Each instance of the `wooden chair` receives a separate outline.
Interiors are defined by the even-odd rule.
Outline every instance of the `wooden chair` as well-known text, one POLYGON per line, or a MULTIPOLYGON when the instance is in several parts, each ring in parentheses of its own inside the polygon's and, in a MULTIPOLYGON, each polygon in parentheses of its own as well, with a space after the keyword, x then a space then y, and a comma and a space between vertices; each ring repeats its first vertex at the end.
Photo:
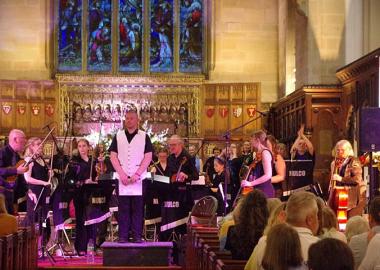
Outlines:
POLYGON ((202 198, 197 202, 196 202, 191 211, 189 219, 189 223, 194 226, 216 227, 216 212, 218 205, 217 199, 215 197, 211 196, 206 196, 202 198))
POLYGON ((2 266, 1 269, 13 269, 13 265, 14 243, 14 235, 7 235, 3 237, 3 256, 1 266, 2 266))
POLYGON ((216 263, 216 270, 244 270, 245 264, 246 266, 246 261, 244 260, 224 260, 218 259, 216 263))
POLYGON ((2 264, 3 252, 3 242, 4 242, 2 238, 0 238, 0 269, 4 269, 2 264))

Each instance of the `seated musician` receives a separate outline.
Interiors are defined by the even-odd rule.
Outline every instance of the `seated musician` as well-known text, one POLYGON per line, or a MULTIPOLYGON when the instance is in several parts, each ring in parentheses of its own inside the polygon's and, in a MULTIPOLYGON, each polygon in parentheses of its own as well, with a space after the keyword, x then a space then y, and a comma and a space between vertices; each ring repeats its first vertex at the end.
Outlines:
POLYGON ((301 125, 300 129, 297 131, 298 136, 291 148, 290 153, 291 151, 291 159, 294 160, 313 160, 315 159, 314 154, 314 149, 313 145, 309 139, 304 135, 304 125, 301 125))
POLYGON ((214 165, 214 161, 215 157, 219 156, 221 152, 222 151, 218 148, 216 146, 213 150, 213 155, 207 159, 204 165, 203 166, 203 170, 207 175, 207 179, 211 180, 214 174, 215 174, 214 165))
POLYGON ((252 166, 252 170, 248 179, 242 181, 241 186, 246 189, 258 189, 262 191, 268 198, 273 198, 275 195, 273 186, 271 182, 272 174, 272 161, 273 159, 271 151, 267 148, 266 133, 261 130, 254 133, 251 139, 251 143, 252 147, 256 150, 256 158, 250 166, 252 166))
POLYGON ((14 200, 14 190, 15 188, 17 175, 23 174, 28 168, 22 165, 14 166, 21 160, 19 153, 23 151, 25 146, 26 140, 25 135, 23 131, 16 129, 12 129, 9 134, 9 143, 4 147, 0 150, 0 193, 3 193, 5 197, 5 202, 8 213, 13 214, 14 212, 13 202, 14 200))
POLYGON ((227 196, 226 184, 224 186, 225 180, 227 180, 227 184, 229 184, 229 179, 227 179, 225 179, 225 166, 226 164, 224 159, 220 157, 215 157, 214 162, 214 168, 216 173, 211 181, 212 186, 210 187, 210 191, 211 195, 215 197, 218 201, 217 215, 219 216, 223 216, 223 214, 228 212, 226 208, 228 207, 227 203, 227 199, 224 197, 227 196), (226 206, 225 204, 226 201, 226 206))
MULTIPOLYGON (((348 194, 348 218, 357 215, 361 215, 365 205, 365 186, 362 177, 362 169, 360 161, 353 156, 353 150, 349 141, 345 140, 339 140, 335 146, 335 158, 331 164, 331 181, 330 186, 344 187, 348 194)), ((333 188, 331 187, 329 197, 329 204, 336 212, 336 205, 334 205, 335 198, 333 198, 335 193, 333 188)))

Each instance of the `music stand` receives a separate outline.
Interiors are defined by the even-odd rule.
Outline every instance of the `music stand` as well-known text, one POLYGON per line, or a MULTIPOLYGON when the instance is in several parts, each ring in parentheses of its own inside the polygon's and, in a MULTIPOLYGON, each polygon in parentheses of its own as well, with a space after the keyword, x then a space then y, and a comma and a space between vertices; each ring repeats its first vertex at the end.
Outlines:
MULTIPOLYGON (((42 254, 41 259, 45 260, 45 252, 47 256, 52 265, 56 263, 55 259, 53 257, 46 248, 45 245, 45 236, 44 238, 45 233, 44 231, 46 227, 47 221, 47 216, 45 217, 41 216, 43 215, 42 204, 42 200, 41 200, 45 191, 45 186, 43 186, 33 210, 35 214, 38 210, 37 216, 38 214, 38 222, 41 229, 41 238, 42 236, 41 243, 41 250, 42 254)), ((34 221, 34 216, 33 218, 33 223, 34 221)))
POLYGON ((307 191, 311 190, 311 186, 314 184, 313 179, 313 160, 285 160, 286 166, 286 170, 285 189, 283 193, 283 197, 287 197, 296 192, 303 191, 307 191))

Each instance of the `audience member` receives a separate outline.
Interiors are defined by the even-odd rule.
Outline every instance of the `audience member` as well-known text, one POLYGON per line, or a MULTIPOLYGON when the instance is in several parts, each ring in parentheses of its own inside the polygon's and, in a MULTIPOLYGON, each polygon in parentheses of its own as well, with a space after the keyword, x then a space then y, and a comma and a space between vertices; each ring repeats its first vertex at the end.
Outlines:
POLYGON ((308 268, 304 263, 301 250, 301 245, 299 236, 296 230, 292 227, 285 223, 279 224, 272 227, 268 234, 266 247, 264 253, 262 264, 262 270, 305 270, 308 268))
MULTIPOLYGON (((367 250, 368 240, 368 231, 351 237, 349 244, 354 256, 355 266, 355 270, 360 265, 365 255, 367 250)), ((369 223, 371 229, 370 231, 374 233, 380 233, 380 196, 374 198, 370 203, 368 215, 369 223)))
POLYGON ((363 233, 367 233, 369 230, 369 224, 367 220, 364 217, 360 216, 354 216, 350 218, 349 217, 348 223, 347 221, 345 233, 347 240, 348 243, 350 243, 352 237, 363 233))
MULTIPOLYGON (((298 192, 291 195, 286 205, 286 222, 296 230, 300 238, 302 255, 305 262, 308 258, 308 250, 311 245, 320 239, 315 236, 318 231, 319 226, 318 215, 318 208, 315 194, 308 192, 298 192)), ((245 267, 245 270, 260 269, 265 248, 266 248, 266 235, 259 240, 259 241, 245 267)))
POLYGON ((364 258, 360 265, 358 269, 361 270, 378 270, 380 267, 380 258, 379 254, 380 244, 380 235, 379 233, 371 232, 368 237, 369 244, 364 258))
POLYGON ((322 229, 320 237, 321 239, 328 238, 334 238, 342 241, 347 244, 347 240, 345 234, 337 230, 338 229, 338 225, 337 218, 335 214, 332 210, 332 209, 328 207, 324 207, 322 210, 322 223, 321 225, 322 229))
POLYGON ((227 234, 227 238, 225 248, 226 250, 230 250, 233 259, 247 260, 251 254, 258 241, 262 235, 268 220, 269 215, 267 205, 267 199, 263 192, 255 189, 246 195, 241 203, 236 220, 235 221, 236 225, 230 227, 227 234))
POLYGON ((353 255, 348 245, 341 241, 336 239, 330 238, 326 238, 312 245, 311 245, 308 252, 309 256, 308 263, 309 270, 354 270, 354 262, 353 255))
POLYGON ((8 214, 5 203, 5 198, 3 194, 0 194, 0 237, 17 232, 18 228, 17 221, 16 217, 8 214))
POLYGON ((286 202, 282 202, 273 209, 268 212, 270 213, 267 225, 264 231, 264 235, 268 235, 268 233, 273 226, 283 223, 285 223, 286 217, 285 211, 286 207, 286 202))

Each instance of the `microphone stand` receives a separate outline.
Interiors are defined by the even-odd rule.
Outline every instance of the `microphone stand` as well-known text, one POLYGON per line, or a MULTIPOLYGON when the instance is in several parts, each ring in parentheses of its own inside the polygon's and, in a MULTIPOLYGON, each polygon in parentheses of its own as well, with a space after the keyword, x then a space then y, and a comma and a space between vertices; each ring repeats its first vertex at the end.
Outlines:
POLYGON ((227 189, 228 185, 227 183, 228 177, 230 173, 229 154, 227 151, 229 151, 231 142, 231 134, 257 120, 267 115, 267 114, 257 110, 255 111, 259 113, 259 115, 252 119, 235 128, 227 130, 222 136, 225 140, 225 152, 226 156, 224 178, 224 196, 223 200, 224 208, 224 216, 226 216, 227 212, 228 205, 227 200, 227 189))

